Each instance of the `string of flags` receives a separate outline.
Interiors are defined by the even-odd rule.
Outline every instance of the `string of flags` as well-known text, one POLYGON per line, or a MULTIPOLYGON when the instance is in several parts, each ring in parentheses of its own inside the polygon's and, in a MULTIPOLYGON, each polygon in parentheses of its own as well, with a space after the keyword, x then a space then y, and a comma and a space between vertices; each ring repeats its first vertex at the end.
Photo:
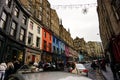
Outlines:
POLYGON ((83 14, 86 14, 87 13, 89 8, 92 7, 96 7, 97 5, 97 3, 91 3, 89 4, 76 4, 64 5, 52 5, 50 6, 54 9, 82 9, 83 14))

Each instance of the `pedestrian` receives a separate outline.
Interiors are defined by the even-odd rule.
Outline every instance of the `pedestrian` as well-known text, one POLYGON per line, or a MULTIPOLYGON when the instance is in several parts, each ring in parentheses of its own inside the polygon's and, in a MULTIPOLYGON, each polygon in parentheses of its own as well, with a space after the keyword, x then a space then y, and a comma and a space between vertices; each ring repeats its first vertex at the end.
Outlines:
POLYGON ((94 69, 92 70, 96 70, 96 66, 97 66, 95 62, 96 61, 92 61, 91 67, 94 69))
POLYGON ((107 71, 106 68, 106 62, 104 58, 101 62, 101 68, 103 71, 107 71))
POLYGON ((6 78, 10 75, 14 73, 14 66, 12 61, 8 61, 7 63, 7 67, 5 77, 6 78))
POLYGON ((21 66, 20 62, 18 61, 20 60, 15 59, 14 64, 13 62, 14 68, 14 73, 18 72, 17 71, 21 66))
POLYGON ((7 68, 7 66, 5 62, 0 62, 0 80, 4 80, 5 74, 5 72, 7 68))

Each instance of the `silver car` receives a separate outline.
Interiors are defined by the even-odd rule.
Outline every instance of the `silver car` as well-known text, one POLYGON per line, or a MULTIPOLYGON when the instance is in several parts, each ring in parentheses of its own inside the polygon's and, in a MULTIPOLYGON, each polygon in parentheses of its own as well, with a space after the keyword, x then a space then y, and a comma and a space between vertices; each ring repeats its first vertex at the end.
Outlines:
POLYGON ((66 72, 55 71, 53 72, 46 72, 32 73, 27 73, 21 74, 23 73, 15 74, 14 74, 8 77, 7 80, 93 80, 87 77, 74 74, 66 72))
POLYGON ((75 63, 75 67, 72 71, 72 73, 75 73, 76 74, 88 76, 88 71, 83 64, 77 63, 75 63))

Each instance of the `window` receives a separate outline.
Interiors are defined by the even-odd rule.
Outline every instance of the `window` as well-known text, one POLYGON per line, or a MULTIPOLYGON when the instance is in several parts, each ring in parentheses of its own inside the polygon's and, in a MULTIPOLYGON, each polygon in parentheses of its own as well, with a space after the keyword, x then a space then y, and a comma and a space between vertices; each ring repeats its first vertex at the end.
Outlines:
POLYGON ((39 16, 39 20, 42 20, 42 17, 40 13, 39 16))
POLYGON ((53 36, 53 43, 55 43, 55 38, 53 36))
POLYGON ((24 24, 26 24, 27 18, 24 16, 23 15, 22 22, 24 24))
POLYGON ((46 39, 46 32, 44 30, 44 36, 46 39))
POLYGON ((53 51, 55 54, 55 46, 53 46, 53 51))
POLYGON ((11 0, 6 0, 6 4, 9 8, 11 5, 11 0))
POLYGON ((49 33, 49 38, 51 41, 51 35, 49 33))
POLYGON ((33 23, 34 22, 30 21, 30 29, 33 30, 33 23))
POLYGON ((38 34, 40 34, 40 27, 38 25, 37 30, 38 34))
POLYGON ((7 14, 4 12, 3 11, 0 21, 0 28, 4 29, 5 28, 5 24, 7 19, 7 14))
POLYGON ((31 9, 31 4, 29 2, 28 9, 30 12, 32 8, 31 9))
POLYGON ((59 53, 59 49, 57 48, 56 47, 57 51, 55 52, 59 53))
POLYGON ((24 41, 25 34, 25 30, 22 28, 21 27, 20 34, 20 40, 23 41, 24 41))
POLYGON ((49 43, 49 50, 51 53, 51 43, 49 43))
POLYGON ((33 38, 33 34, 29 32, 28 37, 28 44, 30 45, 34 45, 32 44, 33 38))
POLYGON ((42 7, 40 5, 40 12, 42 12, 42 7))
POLYGON ((17 25, 13 20, 10 32, 10 36, 11 35, 15 37, 16 35, 16 31, 17 25))
POLYGON ((47 43, 44 39, 44 50, 48 49, 47 48, 47 43))
POLYGON ((14 14, 17 18, 19 14, 19 9, 16 7, 15 6, 14 14))
POLYGON ((38 36, 36 39, 36 46, 39 47, 40 47, 40 38, 38 36))

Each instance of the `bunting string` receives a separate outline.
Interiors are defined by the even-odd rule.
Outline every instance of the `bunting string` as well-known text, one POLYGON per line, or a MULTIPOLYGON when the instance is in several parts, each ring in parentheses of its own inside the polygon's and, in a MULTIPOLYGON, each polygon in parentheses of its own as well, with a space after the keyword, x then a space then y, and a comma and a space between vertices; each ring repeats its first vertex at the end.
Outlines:
POLYGON ((79 9, 84 8, 96 7, 97 5, 97 3, 92 3, 88 4, 77 4, 65 5, 52 5, 50 6, 54 9, 78 9, 81 8, 79 9))

